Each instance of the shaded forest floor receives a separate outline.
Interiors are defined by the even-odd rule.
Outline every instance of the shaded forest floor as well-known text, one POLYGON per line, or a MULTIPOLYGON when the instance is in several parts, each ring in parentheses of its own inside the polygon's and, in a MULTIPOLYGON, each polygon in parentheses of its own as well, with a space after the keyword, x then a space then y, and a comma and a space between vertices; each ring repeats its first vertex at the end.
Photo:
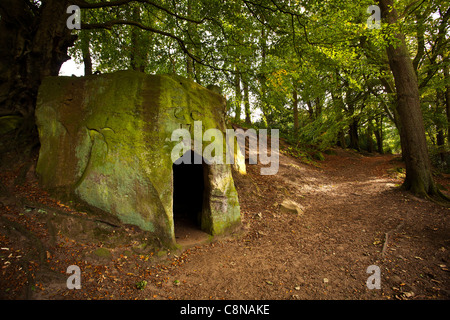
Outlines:
MULTIPOLYGON (((261 176, 259 165, 249 165, 245 176, 235 175, 235 182, 239 193, 243 223, 241 231, 226 238, 213 239, 199 232, 180 236, 179 241, 185 247, 175 251, 157 250, 150 246, 145 234, 130 226, 118 226, 93 218, 51 198, 36 185, 33 162, 28 170, 25 163, 4 161, 1 173, 0 216, 0 299, 300 299, 450 299, 450 233, 449 210, 400 190, 402 163, 393 155, 378 155, 364 156, 348 150, 336 149, 334 155, 329 155, 316 166, 306 164, 281 152, 279 173, 274 176, 261 176), (81 290, 68 290, 66 269, 72 264, 81 268, 81 290), (377 265, 381 271, 381 289, 369 290, 366 285, 369 265, 377 265), (280 210, 283 200, 295 201, 304 208, 300 214, 280 210), (25 182, 17 186, 13 183, 22 175, 25 182), (88 232, 94 232, 95 242, 88 232)), ((450 178, 439 176, 438 183, 449 188, 450 178)))

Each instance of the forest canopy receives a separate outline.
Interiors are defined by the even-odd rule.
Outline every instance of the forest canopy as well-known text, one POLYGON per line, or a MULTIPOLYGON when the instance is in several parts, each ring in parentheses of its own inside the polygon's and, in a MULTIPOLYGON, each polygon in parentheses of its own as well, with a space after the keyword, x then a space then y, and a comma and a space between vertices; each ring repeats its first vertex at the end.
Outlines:
POLYGON ((281 129, 288 139, 317 146, 323 151, 335 143, 359 150, 386 152, 401 152, 401 147, 396 125, 395 102, 395 86, 385 49, 388 44, 395 43, 394 32, 400 30, 406 35, 409 50, 418 78, 427 137, 435 153, 445 150, 444 138, 447 134, 446 94, 448 83, 448 7, 447 1, 397 1, 395 5, 400 17, 397 23, 378 29, 369 27, 372 15, 368 9, 373 1, 213 1, 188 0, 184 1, 116 1, 124 4, 112 6, 109 2, 90 1, 91 5, 85 4, 82 13, 82 29, 70 53, 78 62, 84 63, 86 75, 98 70, 103 73, 126 69, 133 69, 151 73, 175 73, 191 78, 202 85, 215 84, 221 87, 229 101, 229 113, 236 120, 281 129))

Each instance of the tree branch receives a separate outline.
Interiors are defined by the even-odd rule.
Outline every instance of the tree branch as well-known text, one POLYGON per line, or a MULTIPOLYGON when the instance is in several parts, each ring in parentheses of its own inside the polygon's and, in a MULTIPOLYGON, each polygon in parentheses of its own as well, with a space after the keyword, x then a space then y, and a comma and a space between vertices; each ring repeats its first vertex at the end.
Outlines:
POLYGON ((217 71, 234 72, 234 71, 229 69, 223 68, 219 68, 213 65, 207 63, 203 60, 193 55, 187 48, 184 40, 177 36, 169 32, 163 31, 144 25, 140 22, 117 19, 116 20, 112 20, 102 23, 91 23, 87 24, 83 23, 81 25, 81 30, 100 29, 106 29, 110 30, 117 25, 126 25, 138 27, 138 28, 168 37, 176 41, 179 45, 183 52, 196 62, 204 66, 212 69, 217 71))
MULTIPOLYGON (((438 33, 435 41, 431 49, 431 56, 428 57, 431 65, 435 65, 438 55, 442 52, 442 48, 446 48, 445 47, 448 41, 445 37, 448 24, 448 20, 450 19, 450 7, 442 17, 442 19, 438 29, 438 33)), ((419 89, 424 88, 437 72, 437 68, 433 71, 429 71, 427 77, 419 83, 419 89)), ((425 53, 428 55, 428 52, 425 53)))
POLYGON ((201 24, 208 20, 212 20, 212 19, 205 17, 200 20, 197 20, 182 16, 174 12, 163 6, 153 2, 149 0, 122 0, 108 1, 93 3, 89 3, 84 0, 73 0, 75 4, 84 9, 95 9, 109 7, 119 6, 127 4, 133 2, 143 3, 148 4, 178 19, 186 21, 197 24, 201 24))

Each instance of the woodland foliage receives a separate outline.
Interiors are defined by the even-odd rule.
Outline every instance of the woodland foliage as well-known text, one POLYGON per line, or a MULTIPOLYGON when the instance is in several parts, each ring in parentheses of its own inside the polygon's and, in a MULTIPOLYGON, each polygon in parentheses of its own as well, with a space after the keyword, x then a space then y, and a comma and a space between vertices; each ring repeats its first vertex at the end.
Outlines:
POLYGON ((4 83, 0 88, 1 115, 21 114, 32 119, 39 83, 45 76, 56 75, 62 63, 68 59, 65 52, 85 66, 85 75, 128 69, 154 74, 173 73, 190 78, 203 86, 218 85, 228 102, 228 117, 236 124, 258 128, 278 128, 295 152, 306 152, 318 155, 336 145, 366 152, 423 153, 423 159, 430 157, 435 165, 446 171, 449 164, 450 122, 449 30, 450 0, 360 0, 237 0, 233 1, 211 0, 72 0, 19 1, 5 0, 0 3, 0 29, 10 31, 2 33, 2 61, 0 76, 4 83), (387 54, 400 48, 415 72, 414 85, 418 87, 422 119, 418 118, 419 127, 424 128, 428 150, 404 150, 407 139, 402 142, 402 116, 399 112, 397 82, 392 71, 394 57, 387 54), (61 24, 68 16, 64 10, 69 4, 81 7, 81 30, 65 31, 61 24), (371 8, 375 5, 383 7, 382 21, 371 8), (24 69, 24 61, 28 64, 37 68, 24 69), (372 28, 375 19, 381 28, 372 28), (40 53, 45 59, 35 59, 40 53))
MULTIPOLYGON (((450 14, 448 1, 395 1, 395 7, 401 17, 395 25, 382 24, 380 29, 367 27, 372 15, 368 9, 374 1, 294 1, 266 0, 252 1, 185 0, 154 2, 148 1, 128 1, 122 6, 108 6, 82 11, 83 30, 79 32, 78 40, 70 51, 77 61, 95 66, 88 73, 96 70, 102 73, 131 68, 151 73, 175 73, 189 77, 203 85, 215 84, 221 87, 229 102, 229 115, 237 122, 243 122, 259 127, 278 127, 286 139, 298 146, 310 146, 323 151, 336 144, 358 150, 385 152, 401 152, 396 111, 394 79, 390 70, 385 48, 396 41, 394 33, 400 31, 405 34, 420 86, 421 104, 427 136, 433 159, 442 166, 446 159, 449 132, 448 19, 450 14)), ((88 1, 95 4, 102 1, 88 1)))

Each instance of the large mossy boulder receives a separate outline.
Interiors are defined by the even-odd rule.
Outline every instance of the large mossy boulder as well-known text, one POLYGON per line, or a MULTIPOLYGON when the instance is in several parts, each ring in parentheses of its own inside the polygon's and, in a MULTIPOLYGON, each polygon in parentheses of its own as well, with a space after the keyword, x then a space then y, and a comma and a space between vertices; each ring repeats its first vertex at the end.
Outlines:
MULTIPOLYGON (((226 101, 222 96, 182 77, 169 75, 149 75, 129 70, 104 75, 83 77, 51 77, 44 80, 39 91, 36 115, 41 147, 36 170, 41 186, 57 195, 65 195, 88 204, 120 219, 123 223, 135 225, 158 236, 164 244, 174 244, 173 185, 171 152, 177 142, 171 141, 173 130, 181 128, 190 129, 193 141, 193 121, 202 121, 203 129, 214 128, 224 133, 226 129, 224 120, 226 101)), ((201 219, 201 229, 213 235, 223 234, 241 224, 238 198, 229 164, 210 164, 207 169, 204 201, 201 219)))

